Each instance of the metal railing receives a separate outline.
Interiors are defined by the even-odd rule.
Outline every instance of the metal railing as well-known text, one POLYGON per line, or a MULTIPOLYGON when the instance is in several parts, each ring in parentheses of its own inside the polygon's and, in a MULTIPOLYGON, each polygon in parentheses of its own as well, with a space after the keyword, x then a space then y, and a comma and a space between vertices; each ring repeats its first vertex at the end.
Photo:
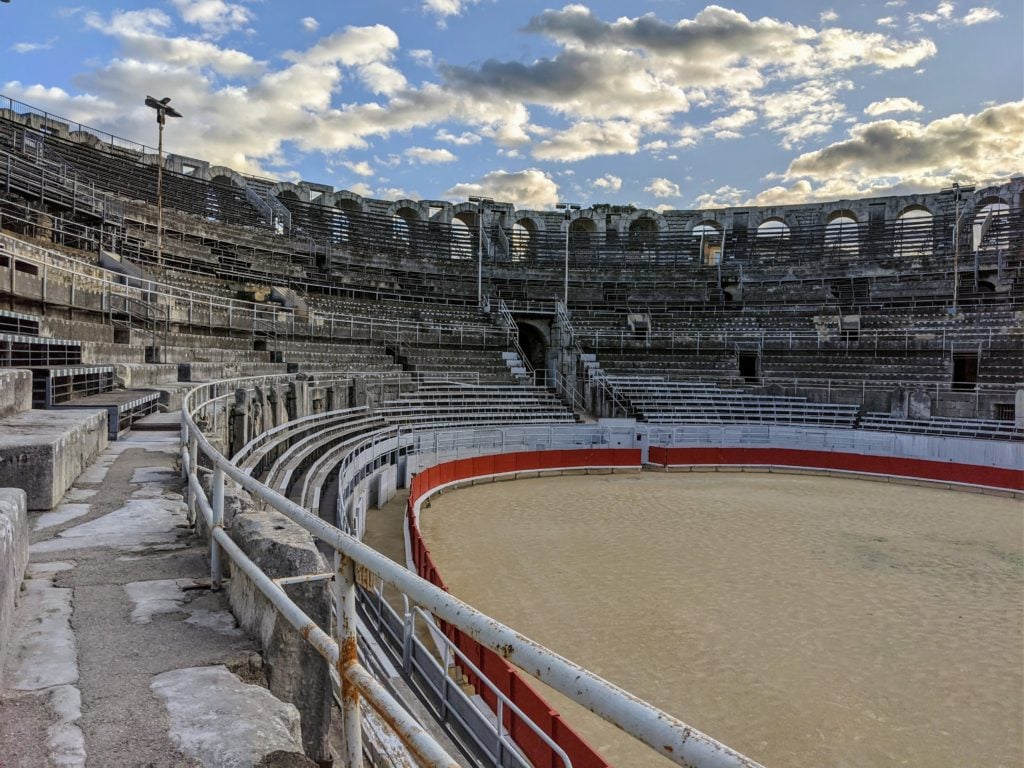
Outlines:
MULTIPOLYGON (((754 768, 754 762, 699 731, 644 702, 452 596, 257 481, 220 453, 196 424, 196 417, 207 423, 221 411, 241 380, 228 380, 202 385, 189 392, 183 400, 181 463, 187 486, 190 514, 202 513, 210 532, 211 583, 215 589, 221 588, 223 556, 244 573, 287 621, 335 668, 340 679, 346 766, 361 765, 360 707, 364 701, 390 725, 420 763, 432 766, 458 765, 412 717, 406 712, 360 662, 357 651, 356 576, 357 564, 439 619, 459 629, 505 659, 626 731, 675 763, 703 768, 754 768), (335 551, 333 581, 337 626, 334 638, 316 624, 287 595, 281 585, 262 572, 229 537, 223 527, 224 489, 227 481, 235 482, 258 500, 280 512, 335 551), (212 467, 211 492, 208 498, 197 473, 200 460, 212 467)), ((292 377, 270 377, 288 382, 292 377)))

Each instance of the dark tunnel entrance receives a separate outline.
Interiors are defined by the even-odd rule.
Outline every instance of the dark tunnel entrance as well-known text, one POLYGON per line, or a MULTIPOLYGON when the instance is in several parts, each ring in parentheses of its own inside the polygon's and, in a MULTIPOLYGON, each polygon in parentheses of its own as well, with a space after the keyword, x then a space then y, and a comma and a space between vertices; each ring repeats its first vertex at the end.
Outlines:
POLYGON ((526 323, 517 323, 519 343, 529 363, 537 373, 537 384, 547 384, 547 368, 546 364, 547 352, 547 343, 542 331, 533 325, 526 323))

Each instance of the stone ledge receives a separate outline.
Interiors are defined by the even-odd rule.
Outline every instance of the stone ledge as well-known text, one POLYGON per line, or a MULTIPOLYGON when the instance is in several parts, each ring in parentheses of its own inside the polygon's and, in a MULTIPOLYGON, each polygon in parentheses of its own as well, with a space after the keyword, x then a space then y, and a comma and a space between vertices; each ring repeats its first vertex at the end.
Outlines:
POLYGON ((26 495, 21 489, 9 488, 0 488, 0 671, 3 670, 12 626, 15 605, 28 561, 28 549, 29 533, 28 528, 26 495))
POLYGON ((103 410, 30 410, 0 419, 0 487, 15 487, 25 491, 29 510, 49 510, 55 506, 78 476, 108 444, 107 412, 103 410))

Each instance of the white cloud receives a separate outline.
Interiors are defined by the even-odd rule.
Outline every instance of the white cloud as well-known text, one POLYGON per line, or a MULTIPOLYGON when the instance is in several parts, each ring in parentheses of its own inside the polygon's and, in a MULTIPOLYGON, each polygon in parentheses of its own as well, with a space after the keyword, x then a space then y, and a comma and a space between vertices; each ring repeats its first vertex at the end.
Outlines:
POLYGON ((540 169, 532 168, 521 171, 513 172, 498 170, 486 174, 476 182, 458 183, 444 193, 451 198, 465 198, 471 196, 483 196, 490 197, 500 202, 511 202, 520 208, 539 209, 551 206, 558 201, 558 186, 550 176, 540 169))
POLYGON ((404 155, 411 160, 423 164, 434 164, 454 162, 458 159, 453 153, 446 149, 440 148, 410 147, 404 151, 404 155))
POLYGON ((621 120, 602 122, 580 122, 565 130, 535 144, 533 151, 534 158, 562 162, 573 162, 591 157, 618 154, 633 154, 638 150, 640 131, 640 126, 621 120))
POLYGON ((707 209, 731 207, 739 206, 745 196, 749 194, 747 190, 740 189, 725 184, 712 192, 702 194, 696 197, 693 203, 693 207, 701 209, 707 209))
POLYGON ((446 17, 456 17, 464 13, 469 6, 476 4, 477 0, 422 0, 421 9, 426 13, 432 14, 439 17, 438 25, 444 29, 446 17))
POLYGON ((876 19, 876 25, 884 27, 895 27, 897 22, 896 18, 892 16, 887 16, 876 19))
POLYGON ((819 18, 822 23, 830 23, 835 21, 839 19, 839 14, 834 10, 830 10, 832 9, 821 12, 819 18))
POLYGON ((929 23, 937 23, 947 21, 952 19, 955 7, 953 2, 944 1, 939 3, 934 11, 908 14, 911 22, 916 22, 921 21, 929 23))
POLYGON ((374 189, 364 182, 357 182, 346 188, 350 191, 364 197, 372 197, 374 194, 374 189))
POLYGON ((172 4, 176 7, 182 19, 187 23, 201 28, 206 35, 216 38, 237 29, 244 28, 253 18, 252 12, 245 6, 220 0, 171 0, 172 4))
POLYGON ((890 97, 879 101, 873 102, 864 109, 865 113, 871 116, 879 116, 885 114, 903 112, 909 112, 918 113, 924 110, 924 106, 913 100, 903 97, 890 97))
POLYGON ((10 50, 22 54, 38 51, 52 49, 57 39, 55 37, 41 43, 24 42, 16 43, 10 46, 10 50))
POLYGON ((453 144, 457 146, 463 146, 476 144, 481 141, 481 136, 471 132, 466 132, 456 135, 445 129, 439 129, 434 136, 438 140, 453 144))
POLYGON ((314 32, 318 30, 320 25, 317 19, 310 16, 308 16, 301 19, 300 22, 301 26, 307 31, 314 32))
POLYGON ((618 192, 622 186, 622 178, 610 174, 606 174, 603 176, 590 181, 591 186, 609 192, 618 192))
POLYGON ((980 185, 1001 182, 1024 169, 1024 100, 995 105, 973 115, 955 114, 929 122, 883 120, 851 127, 847 139, 794 158, 783 178, 790 183, 765 189, 748 202, 756 205, 893 194, 907 194, 932 191, 954 180, 970 181, 980 185))
POLYGON ((357 175, 366 177, 373 176, 375 172, 370 164, 366 161, 346 161, 341 163, 357 175))
POLYGON ((667 178, 654 178, 648 186, 643 189, 658 198, 662 198, 677 197, 681 195, 681 190, 679 186, 667 178))
POLYGON ((432 51, 425 49, 412 49, 408 51, 409 57, 418 64, 425 67, 432 68, 434 67, 434 60, 432 51))
POLYGON ((976 7, 971 9, 962 19, 962 23, 969 26, 995 20, 1002 17, 1002 14, 996 9, 985 7, 976 7))

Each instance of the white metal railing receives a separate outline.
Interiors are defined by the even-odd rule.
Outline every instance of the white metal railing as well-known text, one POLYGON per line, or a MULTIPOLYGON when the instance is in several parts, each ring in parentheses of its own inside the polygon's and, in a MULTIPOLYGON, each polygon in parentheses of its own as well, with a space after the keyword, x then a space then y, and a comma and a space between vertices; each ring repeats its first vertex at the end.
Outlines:
POLYGON ((480 343, 486 345, 503 343, 508 333, 483 323, 472 325, 434 323, 310 310, 307 319, 297 318, 295 313, 264 304, 181 288, 155 280, 125 276, 13 237, 0 232, 0 243, 16 258, 43 268, 44 279, 51 270, 54 277, 64 276, 73 287, 97 289, 104 298, 110 295, 138 297, 145 293, 151 302, 163 302, 174 321, 211 327, 272 330, 268 324, 281 335, 321 335, 348 340, 403 341, 419 345, 480 343))
MULTIPOLYGON (((365 701, 387 722, 421 763, 432 766, 453 766, 457 764, 385 690, 360 662, 357 653, 356 564, 440 619, 453 625, 520 668, 613 723, 677 764, 705 768, 753 768, 758 764, 700 732, 520 634, 438 588, 348 534, 322 520, 239 469, 213 446, 194 419, 209 423, 208 411, 223 412, 224 402, 242 380, 225 380, 199 386, 183 398, 181 462, 187 482, 189 509, 202 514, 210 530, 211 583, 218 590, 222 584, 222 555, 227 557, 336 670, 341 682, 346 766, 361 765, 360 701, 365 701), (335 551, 333 581, 337 626, 335 638, 316 625, 286 594, 281 586, 261 571, 233 542, 223 528, 224 486, 230 480, 296 523, 335 551), (197 471, 200 456, 212 466, 211 499, 206 496, 197 471)), ((265 380, 290 381, 294 377, 261 377, 265 380)))

